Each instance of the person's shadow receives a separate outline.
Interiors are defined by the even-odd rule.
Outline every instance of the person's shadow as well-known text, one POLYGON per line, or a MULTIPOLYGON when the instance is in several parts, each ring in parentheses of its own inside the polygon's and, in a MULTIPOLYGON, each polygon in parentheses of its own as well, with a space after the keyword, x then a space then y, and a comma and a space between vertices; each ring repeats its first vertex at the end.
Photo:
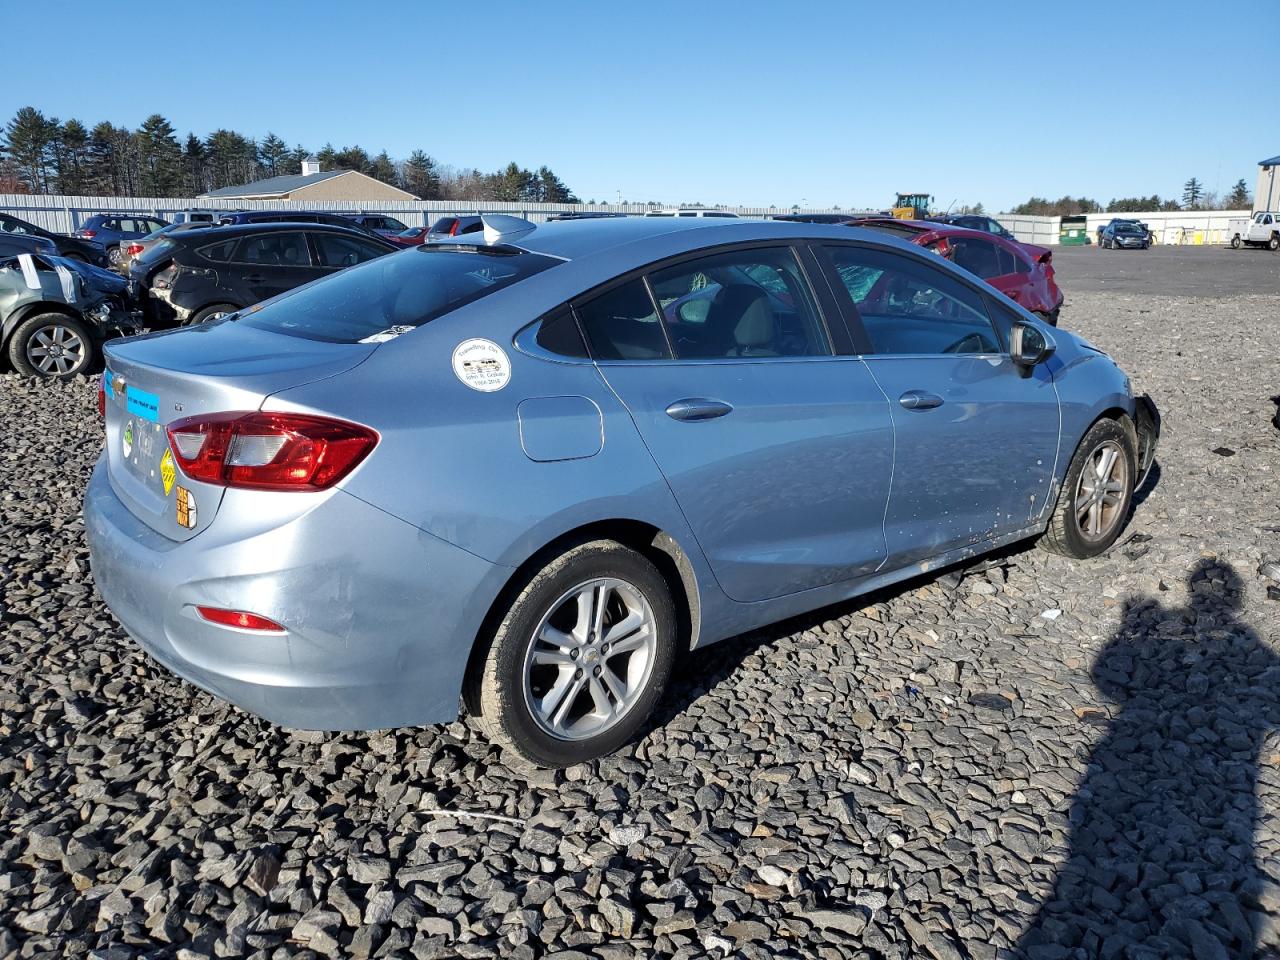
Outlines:
POLYGON ((1255 859, 1254 833, 1260 810, 1256 790, 1260 753, 1269 734, 1280 725, 1280 656, 1235 616, 1243 605, 1243 585, 1230 565, 1201 560, 1188 579, 1189 603, 1182 609, 1165 608, 1149 600, 1128 601, 1121 629, 1097 657, 1091 675, 1101 691, 1120 706, 1108 732, 1092 751, 1086 775, 1071 805, 1070 857, 1014 953, 1024 960, 1193 957, 1199 960, 1256 956, 1267 907, 1275 911, 1280 867, 1270 864, 1270 878, 1255 859))

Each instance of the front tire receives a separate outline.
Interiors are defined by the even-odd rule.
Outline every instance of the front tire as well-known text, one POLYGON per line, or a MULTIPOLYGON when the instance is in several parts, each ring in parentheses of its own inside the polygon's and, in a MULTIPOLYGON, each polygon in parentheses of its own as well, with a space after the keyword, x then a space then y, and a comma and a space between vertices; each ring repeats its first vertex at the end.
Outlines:
POLYGON ((1275 251, 1280 250, 1280 235, 1274 234, 1268 240, 1266 245, 1269 250, 1274 252, 1275 251))
POLYGON ((468 703, 487 738, 536 765, 562 767, 607 755, 630 741, 654 709, 670 676, 676 648, 676 614, 669 587, 658 569, 642 555, 616 542, 600 539, 574 547, 534 574, 512 602, 493 635, 473 677, 468 703))
POLYGON ((1049 551, 1076 559, 1088 559, 1105 553, 1114 543, 1125 526, 1131 508, 1137 462, 1132 435, 1119 421, 1103 419, 1095 423, 1080 442, 1069 467, 1052 518, 1038 545, 1049 551))
POLYGON ((21 322, 13 332, 7 345, 10 362, 16 371, 26 376, 56 379, 68 379, 86 371, 92 362, 94 355, 93 340, 87 328, 80 320, 61 313, 49 312, 34 315, 21 322))

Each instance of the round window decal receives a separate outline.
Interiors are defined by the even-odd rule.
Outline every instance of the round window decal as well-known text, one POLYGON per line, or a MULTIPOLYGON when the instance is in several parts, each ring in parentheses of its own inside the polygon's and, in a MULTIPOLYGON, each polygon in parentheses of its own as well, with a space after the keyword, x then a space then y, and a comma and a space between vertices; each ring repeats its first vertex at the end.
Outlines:
POLYGON ((461 382, 471 388, 483 392, 494 392, 502 389, 508 384, 511 374, 510 361, 503 349, 491 340, 475 338, 461 342, 455 349, 452 356, 453 371, 461 382))

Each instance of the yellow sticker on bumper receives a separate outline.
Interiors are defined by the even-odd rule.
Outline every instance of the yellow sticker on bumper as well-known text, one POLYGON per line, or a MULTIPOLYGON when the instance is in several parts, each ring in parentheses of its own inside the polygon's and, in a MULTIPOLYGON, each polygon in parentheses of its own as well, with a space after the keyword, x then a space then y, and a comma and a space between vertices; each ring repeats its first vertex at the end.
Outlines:
POLYGON ((174 459, 170 449, 166 449, 162 457, 160 468, 161 478, 165 495, 168 496, 172 489, 176 478, 176 467, 174 459))
POLYGON ((197 510, 195 496, 185 488, 178 486, 175 500, 176 510, 176 520, 179 525, 188 529, 193 529, 197 523, 197 510))

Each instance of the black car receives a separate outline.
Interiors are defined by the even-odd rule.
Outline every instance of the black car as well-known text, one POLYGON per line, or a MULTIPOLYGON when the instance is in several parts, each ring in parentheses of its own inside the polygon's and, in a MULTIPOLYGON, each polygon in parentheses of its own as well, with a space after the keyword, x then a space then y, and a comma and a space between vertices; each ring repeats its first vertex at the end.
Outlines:
POLYGON ((342 269, 400 249, 382 239, 351 226, 296 223, 255 223, 188 230, 163 236, 131 266, 131 278, 146 306, 148 326, 155 328, 195 324, 236 311, 342 269))
POLYGON ((1114 220, 1098 231, 1098 243, 1101 248, 1147 249, 1151 246, 1151 234, 1144 224, 1130 220, 1114 220))
POLYGON ((993 234, 1017 242, 1016 236, 991 216, 973 214, 957 214, 927 217, 928 221, 947 224, 967 229, 971 229, 993 234))
POLYGON ((389 237, 397 235, 408 229, 407 225, 396 218, 390 216, 378 214, 355 214, 347 217, 350 221, 363 228, 374 232, 384 237, 389 237))
POLYGON ((353 229, 377 239, 385 239, 372 229, 358 222, 355 214, 342 214, 323 211, 302 211, 256 210, 229 213, 219 218, 218 225, 280 223, 286 222, 293 223, 323 224, 353 229))
POLYGON ((11 215, 0 213, 0 233, 8 235, 29 235, 52 241, 58 255, 66 258, 104 267, 109 264, 105 248, 90 241, 55 233, 11 215))

